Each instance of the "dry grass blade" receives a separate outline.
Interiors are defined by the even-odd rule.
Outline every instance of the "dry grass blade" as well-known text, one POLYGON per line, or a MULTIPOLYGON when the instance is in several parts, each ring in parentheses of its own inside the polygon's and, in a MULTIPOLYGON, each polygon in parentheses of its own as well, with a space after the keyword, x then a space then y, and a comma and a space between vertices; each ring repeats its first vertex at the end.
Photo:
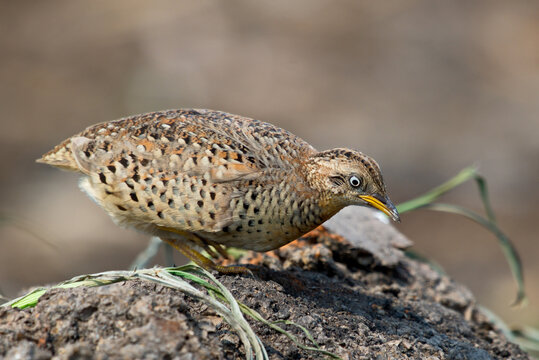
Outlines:
MULTIPOLYGON (((238 334, 244 346, 247 358, 259 360, 268 359, 268 356, 262 343, 248 324, 239 310, 239 306, 230 293, 221 285, 218 289, 226 291, 226 297, 229 303, 235 304, 229 308, 222 302, 196 288, 180 277, 171 275, 168 271, 170 269, 144 269, 135 271, 111 271, 94 274, 78 276, 71 279, 60 284, 53 288, 66 288, 82 286, 92 287, 105 285, 137 278, 153 282, 179 290, 203 302, 217 312, 238 334)), ((48 290, 43 288, 39 288, 24 296, 13 300, 1 306, 7 306, 16 307, 22 309, 27 307, 36 306, 38 299, 48 290)))
POLYGON ((256 353, 263 353, 265 359, 269 357, 260 339, 256 335, 252 329, 243 316, 238 303, 228 289, 222 284, 210 273, 204 269, 201 269, 206 277, 210 278, 214 284, 218 286, 222 294, 226 299, 235 317, 239 322, 239 324, 245 332, 249 338, 249 341, 252 343, 256 353))
MULTIPOLYGON (((295 343, 295 345, 304 350, 316 352, 326 355, 332 358, 341 359, 339 356, 328 351, 320 349, 310 332, 304 327, 291 321, 280 321, 270 322, 263 317, 259 313, 240 302, 237 302, 242 312, 257 321, 261 322, 276 331, 283 334, 295 343), (314 347, 306 346, 301 343, 297 337, 277 325, 279 323, 283 323, 295 326, 301 329, 309 340, 316 346, 314 347)), ((168 269, 171 273, 180 275, 205 287, 209 292, 223 300, 227 300, 221 292, 219 288, 192 274, 196 273, 203 277, 208 273, 198 266, 192 265, 186 265, 179 268, 168 269), (190 272, 183 271, 178 269, 188 270, 190 272)), ((214 280, 216 279, 212 277, 216 284, 221 284, 214 280)), ((224 288, 227 292, 229 291, 225 288, 224 288)))
MULTIPOLYGON (((290 321, 281 321, 271 322, 263 318, 259 313, 245 305, 236 301, 230 291, 210 273, 196 265, 186 265, 181 267, 169 268, 146 269, 133 271, 110 271, 101 273, 77 276, 52 288, 65 288, 83 286, 100 286, 137 278, 157 283, 169 287, 177 289, 203 302, 212 308, 223 317, 238 334, 245 347, 247 358, 253 358, 253 352, 256 359, 267 359, 268 355, 260 339, 256 335, 241 313, 246 314, 256 321, 261 322, 278 332, 283 334, 293 341, 298 347, 304 350, 326 355, 332 358, 341 359, 336 354, 320 349, 313 337, 307 329, 290 321), (303 345, 297 337, 277 325, 279 323, 296 326, 302 330, 315 347, 303 345), (186 281, 202 286, 208 293, 202 292, 186 281)), ((1 305, 21 308, 36 306, 38 299, 49 289, 39 288, 24 296, 1 305)))
POLYGON ((253 359, 253 346, 255 349, 256 359, 267 359, 267 354, 261 350, 260 341, 249 326, 244 326, 246 322, 241 313, 236 312, 227 307, 216 299, 195 288, 184 280, 158 268, 153 275, 141 272, 138 277, 164 285, 173 288, 178 289, 203 302, 221 315, 238 334, 245 348, 246 355, 248 359, 253 359))

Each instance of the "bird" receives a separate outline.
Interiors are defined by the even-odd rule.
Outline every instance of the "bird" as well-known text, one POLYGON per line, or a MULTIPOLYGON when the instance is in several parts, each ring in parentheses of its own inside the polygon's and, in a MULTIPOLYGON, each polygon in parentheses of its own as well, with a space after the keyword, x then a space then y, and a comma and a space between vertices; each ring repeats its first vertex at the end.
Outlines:
POLYGON ((78 187, 106 211, 116 224, 156 236, 178 250, 201 267, 223 273, 245 273, 249 269, 240 265, 222 266, 211 260, 227 255, 226 246, 261 252, 277 249, 316 228, 343 208, 350 205, 368 206, 380 210, 396 222, 400 222, 398 211, 389 198, 379 165, 374 159, 356 150, 341 148, 319 151, 298 136, 269 123, 220 111, 201 109, 176 109, 140 114, 94 125, 67 139, 42 156, 37 162, 82 174, 78 187), (200 254, 205 249, 208 256, 200 254))

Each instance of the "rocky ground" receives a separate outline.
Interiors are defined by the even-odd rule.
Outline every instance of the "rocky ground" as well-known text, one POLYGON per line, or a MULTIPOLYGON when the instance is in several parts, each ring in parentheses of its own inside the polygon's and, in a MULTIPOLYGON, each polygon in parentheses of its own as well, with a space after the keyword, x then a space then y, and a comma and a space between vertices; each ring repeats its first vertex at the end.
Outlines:
MULTIPOLYGON (((250 262, 253 267, 253 276, 216 275, 218 279, 241 301, 271 321, 289 320, 308 329, 320 347, 346 359, 528 359, 528 355, 516 345, 509 342, 500 332, 478 309, 473 297, 467 289, 433 270, 427 265, 408 258, 398 249, 410 245, 409 241, 370 212, 354 210, 344 214, 300 240, 277 251, 264 254, 249 253, 239 262, 250 262)), ((207 306, 176 290, 141 280, 134 280, 101 287, 51 290, 41 298, 36 307, 22 310, 0 307, 0 356, 9 359, 237 359, 244 358, 243 347, 238 337, 220 317, 207 306)), ((256 334, 261 338, 271 359, 319 359, 327 356, 299 348, 285 336, 248 318, 256 334)), ((299 328, 291 325, 281 325, 305 343, 309 340, 299 328)))

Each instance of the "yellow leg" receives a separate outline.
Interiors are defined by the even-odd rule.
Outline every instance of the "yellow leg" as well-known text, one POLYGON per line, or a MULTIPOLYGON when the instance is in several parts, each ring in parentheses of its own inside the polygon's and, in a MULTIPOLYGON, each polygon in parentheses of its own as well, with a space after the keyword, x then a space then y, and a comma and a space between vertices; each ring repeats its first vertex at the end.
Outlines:
MULTIPOLYGON (((249 269, 240 265, 224 266, 216 264, 210 259, 202 255, 185 241, 179 239, 169 238, 161 238, 161 239, 179 251, 193 262, 207 270, 214 270, 220 273, 231 274, 251 273, 249 269)), ((201 246, 206 249, 210 247, 207 242, 194 234, 187 232, 179 231, 175 229, 165 228, 159 228, 162 230, 177 233, 189 241, 201 246)), ((226 255, 224 248, 218 244, 212 242, 211 245, 222 255, 226 255)), ((210 252, 210 254, 218 255, 213 251, 210 252)))
POLYGON ((207 244, 212 246, 220 255, 221 256, 226 259, 229 259, 229 256, 224 246, 220 244, 209 240, 204 240, 208 243, 207 244))

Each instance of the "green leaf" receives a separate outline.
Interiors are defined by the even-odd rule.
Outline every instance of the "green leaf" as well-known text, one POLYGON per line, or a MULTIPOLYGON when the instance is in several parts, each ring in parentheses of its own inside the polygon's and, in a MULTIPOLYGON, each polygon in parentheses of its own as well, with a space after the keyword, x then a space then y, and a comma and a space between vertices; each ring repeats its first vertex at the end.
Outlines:
POLYGON ((34 307, 37 303, 39 299, 47 290, 43 288, 38 288, 27 294, 2 305, 3 306, 10 306, 16 308, 23 309, 29 307, 34 307))

